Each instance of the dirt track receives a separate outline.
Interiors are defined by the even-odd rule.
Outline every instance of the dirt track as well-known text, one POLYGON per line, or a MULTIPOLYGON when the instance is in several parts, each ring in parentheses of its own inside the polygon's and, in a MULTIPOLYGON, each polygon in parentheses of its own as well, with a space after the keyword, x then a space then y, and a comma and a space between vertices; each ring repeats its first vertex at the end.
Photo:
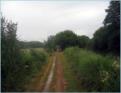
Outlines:
POLYGON ((52 80, 54 75, 55 65, 56 60, 56 56, 53 56, 52 66, 50 70, 50 72, 47 79, 44 87, 43 92, 48 92, 50 88, 50 87, 52 84, 52 80))
POLYGON ((61 61, 60 54, 58 53, 55 55, 57 56, 56 65, 56 74, 55 72, 56 80, 56 89, 55 87, 56 90, 54 91, 59 92, 63 92, 64 90, 64 82, 63 69, 61 61))
POLYGON ((30 91, 35 92, 63 92, 64 90, 64 80, 63 71, 63 67, 61 63, 60 53, 58 52, 57 52, 53 54, 49 60, 48 64, 47 64, 44 66, 43 67, 42 71, 39 72, 41 73, 38 73, 32 81, 26 86, 26 91, 28 92, 32 92, 30 91))

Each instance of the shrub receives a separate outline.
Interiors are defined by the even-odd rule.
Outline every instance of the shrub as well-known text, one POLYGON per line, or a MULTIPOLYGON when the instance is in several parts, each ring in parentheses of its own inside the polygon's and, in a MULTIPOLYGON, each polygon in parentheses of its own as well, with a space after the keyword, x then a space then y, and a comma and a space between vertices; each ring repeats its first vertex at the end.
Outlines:
POLYGON ((46 63, 47 61, 47 54, 43 51, 37 51, 34 49, 28 49, 30 50, 25 49, 24 51, 21 51, 21 57, 22 61, 24 64, 25 71, 24 72, 26 73, 25 76, 26 74, 31 76, 32 75, 39 71, 41 69, 42 65, 46 63))
POLYGON ((117 74, 116 72, 115 74, 116 70, 115 72, 113 65, 114 63, 114 59, 110 58, 112 57, 106 56, 104 57, 98 54, 94 53, 93 52, 81 49, 80 49, 77 47, 70 47, 72 48, 67 48, 64 52, 65 55, 68 61, 68 64, 72 66, 71 67, 74 72, 77 76, 77 78, 79 81, 81 87, 85 89, 85 91, 119 91, 120 87, 119 89, 120 82, 118 82, 119 80, 119 68, 117 68, 117 74))
POLYGON ((21 69, 14 75, 16 80, 14 81, 16 81, 15 85, 13 89, 10 90, 12 91, 24 91, 24 85, 29 82, 36 73, 41 70, 41 68, 47 61, 47 53, 46 55, 45 51, 35 51, 35 49, 21 49, 20 54, 20 60, 18 61, 21 61, 20 66, 21 69), (45 58, 42 58, 43 57, 45 58))

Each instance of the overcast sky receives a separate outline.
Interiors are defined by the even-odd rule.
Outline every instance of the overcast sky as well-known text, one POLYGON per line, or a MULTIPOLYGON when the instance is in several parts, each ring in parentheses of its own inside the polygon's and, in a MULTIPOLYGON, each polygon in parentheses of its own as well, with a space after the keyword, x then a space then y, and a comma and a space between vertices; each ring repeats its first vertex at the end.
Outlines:
POLYGON ((92 38, 94 33, 97 29, 103 25, 102 23, 106 15, 105 9, 107 9, 109 5, 110 0, 76 0, 70 1, 64 0, 56 1, 52 0, 54 1, 2 1, 1 5, 2 15, 6 17, 8 19, 18 23, 17 37, 19 40, 34 41, 42 41, 46 40, 48 36, 53 35, 61 31, 67 30, 68 29, 74 31, 76 34, 81 35, 86 35, 92 38))

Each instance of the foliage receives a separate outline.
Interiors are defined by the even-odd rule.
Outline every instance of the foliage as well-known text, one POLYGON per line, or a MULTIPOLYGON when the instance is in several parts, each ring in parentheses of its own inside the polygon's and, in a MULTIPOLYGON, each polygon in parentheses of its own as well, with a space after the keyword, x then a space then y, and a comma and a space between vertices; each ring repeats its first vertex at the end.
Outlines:
POLYGON ((66 48, 66 47, 73 46, 77 45, 77 41, 78 43, 77 39, 77 35, 71 31, 69 30, 65 30, 67 31, 61 32, 56 34, 55 39, 56 37, 55 41, 56 45, 60 46, 60 47, 62 50, 66 48))
POLYGON ((89 43, 89 37, 88 37, 84 35, 80 36, 78 36, 78 44, 80 48, 87 48, 87 47, 89 43))
POLYGON ((57 33, 55 36, 50 36, 46 42, 45 43, 46 48, 50 51, 53 51, 57 49, 58 48, 62 49, 62 50, 68 47, 73 46, 78 46, 84 48, 86 48, 89 42, 89 38, 88 37, 83 35, 84 36, 77 36, 73 31, 69 30, 65 30, 65 31, 57 33))
POLYGON ((23 49, 24 48, 40 48, 44 47, 44 44, 38 41, 31 41, 29 42, 25 41, 27 42, 23 41, 18 41, 18 43, 19 47, 23 49))
POLYGON ((93 42, 93 46, 94 50, 101 52, 100 51, 106 52, 107 50, 108 52, 108 42, 107 38, 109 34, 108 33, 106 28, 102 27, 98 29, 94 34, 93 42))
POLYGON ((47 41, 45 43, 45 47, 48 52, 53 52, 55 49, 55 36, 49 36, 47 41))
MULTIPOLYGON (((66 87, 64 91, 67 92, 79 92, 80 90, 80 88, 78 88, 78 82, 79 82, 77 78, 76 77, 75 73, 73 73, 73 69, 71 69, 71 65, 69 65, 70 63, 66 61, 69 61, 65 59, 67 58, 63 55, 63 53, 60 54, 62 64, 63 66, 64 77, 65 83, 65 87, 66 87)), ((82 89, 81 90, 82 92, 82 89)))
POLYGON ((36 72, 40 71, 41 68, 43 64, 45 64, 47 61, 47 53, 43 51, 38 51, 34 49, 23 49, 25 50, 21 50, 21 60, 24 65, 24 71, 23 69, 24 74, 23 75, 25 79, 28 78, 29 78, 34 75, 35 75, 36 72))
POLYGON ((104 24, 107 25, 111 24, 116 25, 118 25, 119 27, 120 23, 120 1, 114 1, 112 0, 110 3, 110 5, 106 11, 108 13, 104 20, 104 24))
POLYGON ((118 1, 111 1, 110 4, 109 8, 107 10, 106 9, 107 15, 104 20, 104 26, 98 29, 94 34, 93 41, 94 39, 93 44, 93 49, 100 52, 102 51, 103 52, 112 52, 114 54, 119 55, 120 53, 120 2, 118 1))
POLYGON ((115 62, 114 62, 115 60, 108 56, 104 57, 98 54, 96 54, 90 51, 80 49, 77 47, 73 48, 73 47, 71 48, 67 48, 64 52, 65 55, 67 59, 68 65, 72 66, 71 67, 71 68, 77 77, 78 80, 82 89, 82 90, 87 91, 114 91, 118 92, 120 90, 119 73, 119 60, 115 62), (115 65, 114 67, 114 63, 118 65, 117 66, 115 65))
POLYGON ((10 90, 15 88, 16 84, 16 83, 18 80, 17 78, 19 77, 15 76, 20 70, 21 69, 20 66, 21 68, 20 63, 19 50, 16 44, 17 41, 16 36, 17 24, 14 24, 16 23, 6 21, 5 18, 1 18, 1 59, 2 57, 1 66, 1 72, 2 74, 1 79, 2 83, 1 81, 2 85, 2 91, 6 91, 4 90, 10 91, 10 90))
POLYGON ((1 91, 23 91, 24 84, 38 71, 40 70, 42 65, 47 61, 47 54, 43 51, 28 50, 20 51, 19 47, 18 46, 18 41, 16 37, 17 26, 18 25, 14 23, 9 21, 6 21, 5 18, 2 18, 1 21, 1 59, 2 57, 1 64, 1 75, 2 73, 1 80, 1 91))

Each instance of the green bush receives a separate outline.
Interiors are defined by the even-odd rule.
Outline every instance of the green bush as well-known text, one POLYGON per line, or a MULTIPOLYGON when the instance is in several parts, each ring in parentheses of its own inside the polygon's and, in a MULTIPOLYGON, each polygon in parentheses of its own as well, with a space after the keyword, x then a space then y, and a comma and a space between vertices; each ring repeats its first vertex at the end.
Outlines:
POLYGON ((3 82, 5 82, 7 83, 5 84, 9 84, 7 82, 9 82, 10 82, 10 86, 14 87, 9 90, 3 90, 6 91, 24 91, 24 85, 31 80, 33 76, 35 76, 36 73, 40 71, 42 66, 47 62, 47 54, 43 51, 35 51, 34 49, 30 50, 32 49, 23 49, 25 50, 21 50, 20 53, 20 57, 19 61, 22 63, 18 63, 20 69, 16 70, 16 69, 13 70, 17 72, 15 73, 17 74, 13 73, 13 76, 8 76, 9 80, 7 81, 7 80, 3 82), (11 81, 10 80, 11 78, 11 81))
POLYGON ((42 65, 46 63, 47 61, 47 53, 46 53, 43 51, 38 51, 34 49, 25 50, 27 49, 23 50, 25 51, 21 51, 21 57, 22 61, 24 64, 25 71, 23 72, 27 73, 24 75, 28 75, 32 76, 33 75, 41 69, 42 65))
MULTIPOLYGON (((75 74, 76 74, 77 78, 79 81, 81 88, 85 89, 85 91, 119 91, 120 87, 119 86, 120 84, 119 79, 120 81, 119 76, 119 66, 115 71, 115 67, 113 66, 114 62, 114 61, 111 57, 107 56, 104 57, 98 54, 94 53, 90 51, 84 50, 77 47, 70 47, 72 48, 67 48, 64 52, 65 55, 68 61, 68 63, 71 67, 75 74)), ((117 61, 116 64, 118 63, 117 61)))

